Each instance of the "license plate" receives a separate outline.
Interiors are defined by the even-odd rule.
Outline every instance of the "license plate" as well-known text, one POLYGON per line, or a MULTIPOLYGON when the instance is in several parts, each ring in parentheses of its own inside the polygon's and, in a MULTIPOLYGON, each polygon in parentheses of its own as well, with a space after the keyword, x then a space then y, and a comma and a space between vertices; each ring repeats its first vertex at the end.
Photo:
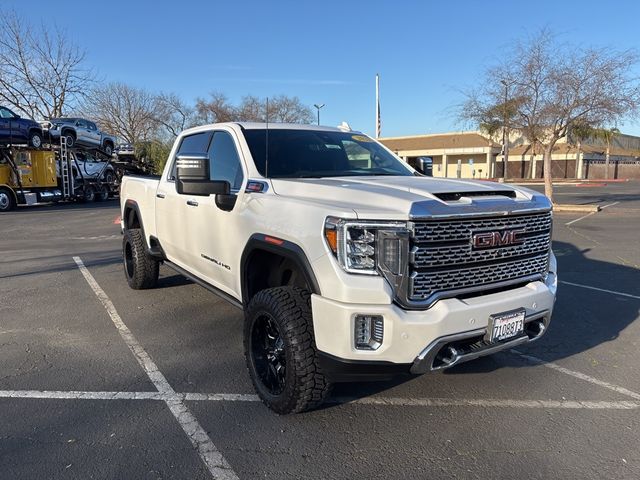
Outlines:
POLYGON ((517 336, 522 333, 524 329, 525 309, 519 309, 492 315, 489 318, 487 337, 488 342, 497 342, 517 336))

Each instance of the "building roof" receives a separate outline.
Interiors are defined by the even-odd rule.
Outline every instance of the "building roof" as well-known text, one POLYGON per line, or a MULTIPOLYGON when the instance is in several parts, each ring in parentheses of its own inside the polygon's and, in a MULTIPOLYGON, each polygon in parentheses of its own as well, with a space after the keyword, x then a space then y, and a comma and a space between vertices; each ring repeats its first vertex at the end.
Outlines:
POLYGON ((445 149, 495 147, 499 147, 499 145, 475 131, 470 132, 457 132, 438 134, 420 135, 400 137, 393 137, 381 138, 378 140, 390 149, 395 151, 416 150, 430 150, 445 149))

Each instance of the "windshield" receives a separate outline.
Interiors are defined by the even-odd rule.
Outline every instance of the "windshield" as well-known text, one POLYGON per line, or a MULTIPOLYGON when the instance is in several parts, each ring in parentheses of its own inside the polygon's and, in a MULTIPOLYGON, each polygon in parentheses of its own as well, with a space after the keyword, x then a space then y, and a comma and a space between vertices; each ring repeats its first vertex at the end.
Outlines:
POLYGON ((273 129, 268 131, 268 166, 265 168, 266 149, 266 129, 246 129, 244 134, 256 166, 261 175, 271 178, 312 178, 346 176, 369 176, 373 175, 396 176, 410 176, 414 173, 401 161, 387 151, 375 141, 361 134, 343 132, 284 129, 273 129))

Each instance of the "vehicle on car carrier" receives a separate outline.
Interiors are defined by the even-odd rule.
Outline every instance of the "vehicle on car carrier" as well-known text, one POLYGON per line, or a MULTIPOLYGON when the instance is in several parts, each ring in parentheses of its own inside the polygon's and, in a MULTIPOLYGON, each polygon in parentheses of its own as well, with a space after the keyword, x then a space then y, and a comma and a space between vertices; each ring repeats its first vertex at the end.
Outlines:
POLYGON ((549 326, 557 288, 557 266, 551 247, 552 205, 544 195, 521 187, 488 182, 431 178, 419 173, 378 142, 359 132, 325 127, 281 124, 223 123, 185 130, 176 140, 162 175, 157 178, 124 176, 121 189, 124 270, 129 286, 135 289, 153 288, 157 284, 161 262, 244 310, 244 349, 249 374, 262 401, 278 413, 300 412, 321 405, 334 382, 382 379, 401 373, 419 374, 446 369, 465 361, 539 339, 549 326))

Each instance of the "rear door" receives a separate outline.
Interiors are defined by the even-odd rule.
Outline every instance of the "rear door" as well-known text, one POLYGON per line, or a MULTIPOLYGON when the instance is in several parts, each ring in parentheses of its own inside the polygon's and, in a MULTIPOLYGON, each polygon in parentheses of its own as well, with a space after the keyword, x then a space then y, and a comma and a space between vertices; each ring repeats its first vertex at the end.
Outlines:
POLYGON ((13 113, 9 110, 4 107, 0 107, 0 138, 4 143, 8 143, 10 139, 10 121, 13 117, 13 113))
POLYGON ((87 121, 87 133, 89 140, 92 144, 97 146, 101 146, 101 135, 95 123, 87 121))

